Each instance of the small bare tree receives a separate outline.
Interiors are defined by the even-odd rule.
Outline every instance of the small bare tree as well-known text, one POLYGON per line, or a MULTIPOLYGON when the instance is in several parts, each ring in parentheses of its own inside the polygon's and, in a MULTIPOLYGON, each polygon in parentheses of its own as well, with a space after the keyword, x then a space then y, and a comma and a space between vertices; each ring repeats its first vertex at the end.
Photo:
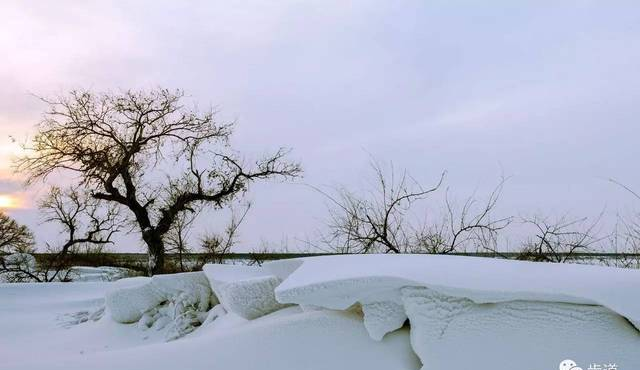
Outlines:
POLYGON ((376 180, 376 189, 367 197, 362 197, 344 188, 338 189, 335 196, 316 188, 315 189, 325 195, 333 206, 330 209, 329 234, 322 237, 321 244, 341 253, 405 253, 415 244, 408 214, 415 202, 424 199, 430 194, 436 191, 442 184, 445 174, 443 173, 435 185, 429 188, 425 189, 404 171, 397 177, 393 165, 387 174, 378 162, 372 162, 376 180))
POLYGON ((44 217, 44 222, 57 223, 65 240, 57 246, 46 242, 46 249, 50 256, 44 260, 39 268, 42 281, 66 280, 69 276, 69 268, 74 256, 83 247, 108 245, 113 243, 113 236, 122 229, 123 224, 118 212, 118 208, 112 204, 105 206, 98 200, 75 189, 64 190, 53 186, 45 198, 39 202, 39 207, 44 217))
POLYGON ((4 212, 0 211, 0 253, 14 253, 27 252, 31 251, 35 243, 33 234, 26 225, 21 225, 12 218, 5 214, 4 212))
POLYGON ((527 240, 520 252, 518 259, 546 262, 554 262, 563 263, 576 258, 577 254, 591 251, 595 245, 604 239, 598 236, 598 229, 602 215, 594 221, 590 221, 586 218, 576 219, 569 219, 566 217, 562 217, 556 220, 550 220, 549 218, 537 217, 523 218, 523 224, 532 226, 535 231, 535 235, 527 240))
POLYGON ((26 225, 21 225, 12 218, 0 211, 0 281, 17 282, 33 280, 30 275, 34 273, 36 263, 34 257, 28 253, 33 253, 35 243, 33 235, 26 225))
POLYGON ((112 238, 119 230, 122 224, 116 208, 102 208, 97 200, 74 189, 64 190, 53 186, 45 198, 39 202, 39 208, 43 216, 43 222, 57 223, 64 238, 60 244, 54 245, 47 243, 45 247, 48 255, 41 258, 36 265, 32 263, 15 263, 10 265, 3 263, 2 271, 11 275, 13 281, 33 281, 40 282, 65 281, 69 279, 71 272, 70 268, 74 255, 84 248, 92 246, 102 246, 112 243, 112 238))
POLYGON ((425 223, 423 227, 416 232, 416 242, 411 252, 420 253, 445 254, 464 251, 471 247, 478 251, 495 249, 499 232, 509 226, 512 221, 512 217, 493 218, 493 214, 502 193, 506 179, 502 176, 500 181, 487 198, 485 202, 479 202, 475 195, 467 198, 461 208, 457 209, 449 197, 449 191, 445 194, 446 215, 441 223, 433 224, 425 223))
POLYGON ((184 255, 191 252, 191 249, 189 245, 189 240, 191 236, 192 227, 196 216, 195 212, 186 212, 179 215, 176 219, 171 229, 167 233, 165 237, 165 243, 167 247, 166 251, 169 253, 173 253, 177 254, 180 271, 182 272, 186 271, 184 263, 184 255))
POLYGON ((441 223, 417 222, 413 213, 415 204, 438 190, 444 181, 445 173, 442 174, 436 184, 429 188, 424 188, 405 171, 397 176, 392 164, 386 172, 380 164, 374 161, 372 167, 375 174, 375 190, 367 197, 362 197, 341 187, 335 196, 317 189, 328 198, 332 207, 330 208, 329 233, 323 236, 320 243, 311 244, 318 248, 347 253, 451 253, 464 248, 472 242, 477 246, 495 239, 498 232, 508 226, 511 221, 511 217, 492 219, 492 213, 501 194, 505 180, 503 179, 490 195, 486 203, 478 208, 476 198, 469 198, 459 212, 446 197, 447 214, 441 223))
POLYGON ((72 91, 67 95, 52 99, 43 99, 49 107, 30 145, 24 147, 27 154, 17 161, 15 170, 28 176, 29 183, 43 179, 57 171, 72 171, 79 179, 79 186, 86 188, 94 198, 119 205, 128 211, 129 218, 138 228, 149 253, 149 275, 164 272, 165 237, 181 214, 201 207, 224 208, 247 190, 250 183, 271 178, 291 179, 301 175, 300 165, 284 160, 288 151, 282 148, 258 161, 252 166, 245 165, 240 156, 230 148, 229 141, 233 131, 233 124, 215 122, 213 111, 199 112, 197 108, 189 109, 183 103, 184 92, 157 89, 149 91, 127 91, 120 93, 95 93, 88 91, 72 91))
POLYGON ((232 248, 237 245, 239 229, 246 217, 251 207, 251 203, 247 202, 244 206, 242 212, 238 215, 233 207, 231 210, 231 217, 228 224, 222 233, 210 233, 204 236, 201 241, 201 247, 204 253, 204 259, 201 264, 209 262, 216 263, 223 263, 226 256, 231 253, 232 248))

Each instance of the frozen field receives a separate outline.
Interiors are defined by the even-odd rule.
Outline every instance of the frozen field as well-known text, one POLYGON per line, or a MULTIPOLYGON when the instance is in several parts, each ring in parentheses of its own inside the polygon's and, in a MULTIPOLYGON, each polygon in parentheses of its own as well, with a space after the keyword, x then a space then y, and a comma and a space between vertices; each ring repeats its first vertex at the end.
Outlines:
POLYGON ((205 265, 205 272, 119 280, 115 282, 89 282, 0 285, 0 369, 283 369, 391 369, 508 370, 515 369, 586 370, 592 365, 616 365, 616 370, 640 369, 640 335, 635 325, 640 321, 640 271, 589 266, 540 264, 461 257, 368 255, 360 256, 321 257, 273 262, 262 268, 219 265, 205 265))

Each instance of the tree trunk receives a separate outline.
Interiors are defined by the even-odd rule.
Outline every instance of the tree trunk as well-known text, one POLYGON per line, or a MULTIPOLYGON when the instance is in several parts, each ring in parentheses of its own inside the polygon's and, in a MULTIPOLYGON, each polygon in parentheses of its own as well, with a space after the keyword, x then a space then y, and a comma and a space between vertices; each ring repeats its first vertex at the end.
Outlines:
POLYGON ((150 233, 143 238, 147 245, 148 249, 148 275, 151 276, 165 272, 165 252, 164 243, 161 236, 156 233, 150 233))

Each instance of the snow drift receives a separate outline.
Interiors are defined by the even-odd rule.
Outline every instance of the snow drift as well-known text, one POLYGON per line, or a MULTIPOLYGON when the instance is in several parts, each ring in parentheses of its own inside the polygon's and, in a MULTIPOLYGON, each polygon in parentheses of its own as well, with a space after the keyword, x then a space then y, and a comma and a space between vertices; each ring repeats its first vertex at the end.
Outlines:
POLYGON ((270 268, 290 273, 276 290, 276 297, 281 302, 343 310, 360 305, 364 314, 364 325, 371 337, 376 340, 401 327, 408 317, 411 329, 411 345, 426 369, 440 369, 467 370, 471 368, 509 370, 524 364, 533 368, 556 368, 559 361, 568 358, 585 363, 611 360, 626 368, 640 368, 640 333, 630 322, 640 322, 640 299, 636 293, 640 287, 640 271, 579 265, 534 263, 446 256, 408 255, 361 255, 316 257, 295 261, 273 261, 270 268))
MULTIPOLYGON (((276 290, 276 298, 283 303, 308 304, 335 309, 345 309, 357 302, 364 303, 380 301, 382 297, 388 297, 393 301, 399 301, 399 289, 406 286, 424 286, 453 297, 467 298, 476 303, 494 303, 520 300, 597 305, 604 306, 634 322, 640 322, 640 301, 633 292, 640 292, 640 270, 583 265, 540 263, 471 257, 432 255, 347 255, 304 258, 302 264, 295 260, 283 260, 269 263, 276 265, 299 265, 276 290)), ((284 271, 284 266, 274 267, 284 271)))
POLYGON ((132 323, 137 322, 140 329, 145 330, 150 328, 161 330, 167 328, 165 336, 167 340, 177 339, 193 331, 206 320, 209 308, 218 303, 217 298, 213 295, 206 276, 201 272, 186 273, 165 275, 157 275, 151 278, 139 278, 123 279, 116 282, 114 288, 106 294, 106 306, 111 318, 120 323, 132 323))
POLYGON ((271 275, 261 267, 214 264, 209 264, 202 267, 215 294, 225 309, 249 320, 257 318, 286 307, 286 305, 279 303, 275 297, 275 288, 282 282, 277 276, 271 275))
MULTIPOLYGON (((630 322, 638 322, 640 271, 563 264, 557 265, 458 257, 415 255, 364 255, 320 257, 272 262, 262 267, 206 265, 203 272, 128 279, 113 283, 86 283, 92 289, 78 289, 81 284, 52 284, 48 291, 42 285, 24 284, 22 291, 0 285, 0 333, 14 331, 19 325, 5 315, 32 319, 34 311, 74 307, 75 313, 61 312, 69 329, 60 332, 46 326, 39 335, 66 355, 56 362, 12 355, 16 348, 14 341, 0 337, 0 353, 9 368, 119 369, 135 367, 139 369, 300 369, 387 369, 510 370, 514 368, 557 369, 559 362, 570 359, 586 369, 592 363, 616 363, 620 370, 640 368, 640 333, 630 322), (104 298, 96 299, 95 287, 107 291, 104 298), (64 298, 52 292, 64 292, 64 298), (23 305, 33 305, 32 312, 23 305), (105 313, 100 307, 106 301, 105 313)), ((17 335, 28 349, 26 336, 17 335)), ((22 324, 32 330, 38 325, 22 324)))

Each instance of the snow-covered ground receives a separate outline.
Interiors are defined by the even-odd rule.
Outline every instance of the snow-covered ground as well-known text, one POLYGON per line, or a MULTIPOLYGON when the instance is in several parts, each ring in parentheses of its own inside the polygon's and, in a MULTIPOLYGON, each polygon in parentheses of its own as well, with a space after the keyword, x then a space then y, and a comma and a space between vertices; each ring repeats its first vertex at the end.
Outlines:
POLYGON ((461 257, 376 255, 321 257, 273 262, 262 267, 207 265, 204 272, 122 280, 115 282, 86 282, 35 284, 0 284, 0 369, 157 369, 276 369, 280 370, 361 369, 401 370, 420 369, 475 370, 558 369, 561 363, 578 363, 573 370, 616 363, 616 370, 640 370, 640 333, 636 327, 640 317, 640 271, 588 266, 540 264, 461 257))

